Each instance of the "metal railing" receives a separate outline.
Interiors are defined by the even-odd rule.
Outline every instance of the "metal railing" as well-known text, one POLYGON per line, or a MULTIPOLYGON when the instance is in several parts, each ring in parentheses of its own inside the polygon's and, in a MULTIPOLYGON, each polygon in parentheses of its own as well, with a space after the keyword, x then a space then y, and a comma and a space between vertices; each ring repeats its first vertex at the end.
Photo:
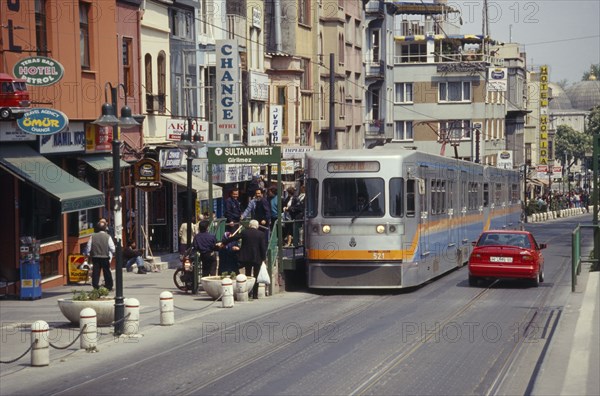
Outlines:
POLYGON ((596 224, 579 224, 572 233, 572 247, 571 258, 572 264, 571 268, 572 286, 572 292, 575 292, 577 283, 577 277, 581 272, 581 263, 597 263, 599 260, 591 258, 583 259, 581 257, 581 229, 584 228, 593 229, 595 234, 600 231, 600 225, 596 224))

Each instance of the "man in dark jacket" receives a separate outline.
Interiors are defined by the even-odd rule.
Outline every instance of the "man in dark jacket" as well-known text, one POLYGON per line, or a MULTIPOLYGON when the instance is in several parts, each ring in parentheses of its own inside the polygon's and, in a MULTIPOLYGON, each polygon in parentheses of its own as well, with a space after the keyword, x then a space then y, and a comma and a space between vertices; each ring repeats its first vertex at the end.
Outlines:
POLYGON ((90 257, 93 264, 92 275, 92 285, 94 289, 99 289, 99 284, 100 272, 102 269, 104 280, 104 286, 111 291, 113 287, 113 280, 111 272, 110 263, 112 257, 115 253, 115 246, 111 237, 107 232, 107 223, 101 220, 97 225, 97 231, 90 238, 87 244, 87 256, 90 257))
MULTIPOLYGON (((218 246, 222 246, 234 241, 241 240, 242 245, 238 254, 238 259, 240 263, 245 269, 245 275, 257 277, 261 266, 262 262, 266 260, 266 246, 265 235, 262 231, 258 230, 258 220, 251 220, 249 224, 249 228, 243 230, 241 233, 229 238, 218 244, 218 246)), ((258 294, 258 282, 255 282, 252 292, 252 297, 257 300, 258 294)))
POLYGON ((226 199, 225 204, 225 210, 224 215, 226 219, 227 230, 231 232, 233 230, 237 229, 237 225, 240 221, 242 211, 239 200, 239 189, 235 188, 230 192, 230 196, 226 199))
POLYGON ((194 251, 200 254, 200 258, 202 266, 202 276, 216 275, 216 263, 215 250, 217 250, 217 242, 216 237, 208 232, 209 221, 203 219, 198 226, 198 232, 194 238, 193 243, 194 251))

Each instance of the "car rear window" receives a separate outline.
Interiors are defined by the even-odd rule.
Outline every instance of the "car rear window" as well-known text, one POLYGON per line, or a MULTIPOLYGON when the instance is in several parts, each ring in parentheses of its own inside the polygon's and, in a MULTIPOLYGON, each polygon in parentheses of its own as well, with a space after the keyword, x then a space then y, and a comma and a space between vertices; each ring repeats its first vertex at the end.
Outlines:
POLYGON ((531 248, 531 244, 529 239, 527 235, 521 234, 511 234, 505 233, 499 234, 489 233, 483 235, 478 242, 477 246, 484 246, 497 245, 512 246, 526 248, 531 248))

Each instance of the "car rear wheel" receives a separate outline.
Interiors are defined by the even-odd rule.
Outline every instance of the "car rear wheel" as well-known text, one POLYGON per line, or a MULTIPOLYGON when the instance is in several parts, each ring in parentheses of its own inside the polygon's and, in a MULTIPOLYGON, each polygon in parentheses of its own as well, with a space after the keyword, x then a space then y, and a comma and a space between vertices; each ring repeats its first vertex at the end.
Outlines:
POLYGON ((539 274, 539 281, 540 283, 544 282, 544 273, 543 269, 542 269, 539 274))
POLYGON ((479 282, 479 279, 480 278, 469 275, 469 286, 477 286, 479 282))
POLYGON ((539 287, 540 279, 540 273, 538 273, 535 278, 531 280, 531 283, 533 287, 539 287))

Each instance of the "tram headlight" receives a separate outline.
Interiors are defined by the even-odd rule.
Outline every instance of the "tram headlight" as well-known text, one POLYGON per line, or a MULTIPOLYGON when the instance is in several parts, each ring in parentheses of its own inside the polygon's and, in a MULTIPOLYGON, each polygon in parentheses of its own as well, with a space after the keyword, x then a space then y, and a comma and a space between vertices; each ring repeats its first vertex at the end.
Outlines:
POLYGON ((376 232, 379 234, 381 234, 385 232, 385 226, 383 225, 377 225, 376 228, 376 232))
POLYGON ((331 229, 332 228, 328 225, 323 225, 322 227, 322 231, 325 235, 326 234, 330 233, 331 229))

